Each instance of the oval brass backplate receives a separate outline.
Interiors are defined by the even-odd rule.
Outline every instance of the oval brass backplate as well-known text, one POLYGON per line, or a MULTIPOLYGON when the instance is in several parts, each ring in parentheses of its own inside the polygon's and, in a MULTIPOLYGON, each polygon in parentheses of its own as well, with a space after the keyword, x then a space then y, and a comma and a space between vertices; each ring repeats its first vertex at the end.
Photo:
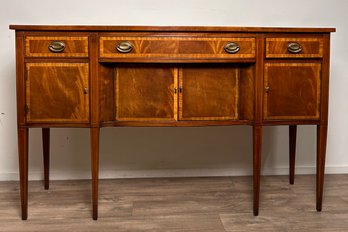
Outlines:
POLYGON ((126 41, 124 41, 120 43, 116 46, 116 50, 121 53, 128 53, 132 51, 133 47, 133 46, 130 42, 126 41))
POLYGON ((290 53, 292 53, 296 54, 301 52, 302 51, 302 47, 299 43, 295 42, 291 42, 289 43, 287 48, 290 53))
POLYGON ((63 52, 65 48, 65 43, 61 41, 53 41, 48 47, 48 48, 51 52, 58 53, 63 52))
POLYGON ((224 49, 227 53, 234 54, 240 51, 240 47, 239 44, 238 44, 234 42, 231 42, 227 44, 224 47, 224 49))

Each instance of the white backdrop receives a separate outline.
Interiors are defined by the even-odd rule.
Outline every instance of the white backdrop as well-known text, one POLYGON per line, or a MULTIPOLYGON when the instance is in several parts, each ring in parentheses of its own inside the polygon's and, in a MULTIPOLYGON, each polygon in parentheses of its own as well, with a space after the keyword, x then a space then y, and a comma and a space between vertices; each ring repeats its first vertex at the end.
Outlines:
MULTIPOLYGON (((14 32, 8 29, 8 24, 55 24, 70 25, 74 24, 107 25, 194 25, 245 26, 287 26, 310 27, 337 27, 337 32, 332 35, 329 130, 327 153, 327 173, 348 173, 348 68, 347 55, 348 21, 346 15, 348 8, 348 0, 294 0, 290 1, 274 0, 216 0, 212 1, 196 0, 175 1, 171 0, 103 0, 96 1, 74 0, 36 0, 27 1, 14 0, 8 1, 0 0, 0 180, 17 180, 18 174, 15 87, 15 59, 14 32)), ((105 128, 101 129, 100 160, 100 172, 102 178, 163 176, 202 176, 225 175, 250 175, 252 168, 252 146, 251 127, 239 126, 233 127, 187 128, 105 128)), ((90 178, 89 129, 51 129, 51 178, 58 179, 90 178)), ((287 127, 269 127, 264 129, 263 164, 263 174, 286 174, 288 169, 288 138, 287 127)), ((297 173, 315 173, 315 138, 316 134, 314 126, 300 126, 298 130, 297 165, 297 173)), ((42 164, 41 131, 37 129, 30 129, 30 149, 29 170, 31 179, 42 179, 42 164)))

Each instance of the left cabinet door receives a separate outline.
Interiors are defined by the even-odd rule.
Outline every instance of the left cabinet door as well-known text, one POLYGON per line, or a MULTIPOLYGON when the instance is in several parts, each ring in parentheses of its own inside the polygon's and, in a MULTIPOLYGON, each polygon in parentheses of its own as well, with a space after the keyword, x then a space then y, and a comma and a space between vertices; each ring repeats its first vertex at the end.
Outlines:
POLYGON ((177 69, 171 65, 163 64, 120 64, 116 67, 115 74, 116 81, 115 86, 115 95, 116 121, 175 121, 177 113, 177 91, 176 87, 177 83, 177 69))
POLYGON ((28 123, 84 123, 89 122, 89 67, 88 63, 36 63, 26 63, 26 101, 27 111, 26 118, 28 123))

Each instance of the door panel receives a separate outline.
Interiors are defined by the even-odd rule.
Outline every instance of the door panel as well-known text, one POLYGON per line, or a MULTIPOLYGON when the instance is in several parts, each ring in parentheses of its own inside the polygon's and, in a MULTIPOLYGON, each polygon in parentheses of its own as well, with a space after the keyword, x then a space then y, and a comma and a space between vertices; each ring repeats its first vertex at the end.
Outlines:
POLYGON ((181 89, 179 97, 179 120, 234 120, 238 119, 238 106, 239 76, 238 66, 234 65, 215 65, 195 65, 185 66, 180 69, 179 85, 179 89, 181 89))
POLYGON ((87 63, 26 63, 26 103, 28 107, 27 118, 27 122, 89 122, 89 100, 88 89, 89 85, 88 81, 89 73, 89 68, 87 63))
POLYGON ((287 119, 291 120, 302 119, 319 119, 320 95, 321 63, 265 63, 265 73, 264 84, 265 88, 264 97, 264 120, 281 119, 287 119))
POLYGON ((168 120, 176 120, 177 110, 177 94, 174 93, 177 83, 177 69, 170 65, 156 64, 123 64, 116 67, 116 84, 115 88, 116 115, 116 120, 128 121, 151 120, 155 121, 168 120))

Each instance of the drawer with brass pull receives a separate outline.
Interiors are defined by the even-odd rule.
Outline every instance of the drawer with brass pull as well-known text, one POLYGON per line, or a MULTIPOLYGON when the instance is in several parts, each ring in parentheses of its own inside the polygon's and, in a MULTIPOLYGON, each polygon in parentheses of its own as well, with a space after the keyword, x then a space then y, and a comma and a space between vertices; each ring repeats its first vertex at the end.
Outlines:
POLYGON ((141 58, 184 59, 219 59, 242 58, 255 58, 255 38, 251 37, 246 38, 244 37, 231 38, 225 37, 206 37, 194 36, 188 37, 172 36, 174 37, 166 36, 101 36, 99 40, 100 44, 100 58, 141 58))
POLYGON ((88 36, 27 36, 25 42, 25 47, 26 51, 25 54, 27 57, 88 57, 88 36))
POLYGON ((293 37, 285 38, 271 37, 266 39, 266 58, 323 58, 323 37, 308 37, 304 38, 304 37, 299 38, 293 37))

